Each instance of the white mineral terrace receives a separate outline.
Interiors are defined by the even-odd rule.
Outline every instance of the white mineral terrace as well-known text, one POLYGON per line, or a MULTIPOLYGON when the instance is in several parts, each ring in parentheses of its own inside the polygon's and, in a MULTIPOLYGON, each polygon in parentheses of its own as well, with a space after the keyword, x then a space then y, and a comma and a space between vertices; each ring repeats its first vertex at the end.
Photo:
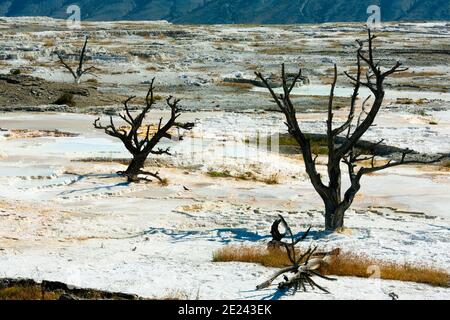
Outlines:
MULTIPOLYGON (((0 171, 0 276, 57 280, 80 286, 134 293, 147 297, 160 297, 178 288, 193 298, 267 299, 274 298, 275 288, 255 292, 254 287, 272 273, 272 269, 246 263, 212 263, 213 251, 229 244, 265 243, 269 238, 269 228, 276 215, 281 213, 290 221, 294 230, 303 230, 309 225, 313 226, 313 242, 325 248, 340 247, 386 260, 432 264, 437 267, 447 268, 450 262, 449 246, 450 218, 447 205, 450 176, 448 171, 427 167, 403 167, 367 177, 362 190, 346 220, 347 234, 328 234, 324 232, 320 201, 307 180, 300 160, 258 150, 233 138, 246 134, 238 129, 265 128, 269 133, 284 129, 280 117, 271 115, 240 115, 207 112, 184 115, 185 119, 197 118, 197 126, 190 137, 174 145, 175 157, 161 157, 160 174, 169 179, 169 186, 163 187, 155 183, 130 185, 113 173, 124 167, 113 162, 80 162, 75 160, 101 158, 113 159, 128 157, 121 145, 91 127, 92 115, 12 113, 2 115, 1 128, 38 130, 51 129, 80 134, 76 137, 8 138, 5 130, 1 139, 2 165, 0 171), (280 174, 280 183, 276 185, 230 179, 211 178, 204 173, 211 167, 229 169, 238 172, 250 171, 280 174), (229 131, 219 134, 226 124, 229 131)), ((404 298, 449 298, 449 289, 405 282, 339 277, 338 281, 321 283, 333 293, 328 295, 313 291, 302 294, 301 299, 323 298, 332 299, 352 298, 387 299, 392 290, 404 298)), ((426 150, 430 141, 448 146, 448 138, 435 139, 420 121, 403 118, 395 129, 389 126, 395 114, 387 112, 383 128, 376 129, 394 140, 426 150), (422 133, 420 137, 406 133, 407 129, 422 133)), ((310 114, 307 121, 318 120, 319 114, 310 114)))
MULTIPOLYGON (((266 89, 257 87, 254 71, 260 71, 276 83, 282 62, 290 74, 302 68, 310 84, 294 88, 293 97, 302 131, 310 133, 325 133, 327 99, 334 62, 339 69, 334 118, 336 126, 345 121, 352 90, 342 71, 355 72, 355 40, 366 37, 365 26, 357 23, 277 26, 183 26, 160 22, 132 22, 84 23, 82 31, 69 30, 63 20, 36 18, 1 18, 0 23, 0 72, 3 76, 0 101, 0 277, 18 277, 61 281, 75 286, 138 294, 143 297, 161 298, 179 291, 194 299, 388 299, 393 291, 402 299, 450 299, 450 289, 415 283, 339 276, 337 281, 314 279, 332 293, 326 294, 316 290, 283 296, 276 295, 276 285, 261 291, 255 291, 256 285, 267 279, 275 270, 258 264, 213 262, 213 252, 228 245, 266 245, 270 238, 270 227, 280 213, 286 218, 295 232, 303 232, 311 225, 311 234, 301 245, 302 250, 315 244, 324 250, 337 248, 379 260, 418 264, 450 270, 450 170, 447 165, 412 165, 393 168, 363 177, 361 190, 345 217, 345 232, 324 232, 323 204, 308 179, 300 156, 269 151, 253 143, 256 139, 287 132, 282 118, 266 89), (158 105, 145 120, 151 124, 168 115, 162 108, 166 96, 173 95, 180 99, 185 111, 179 120, 195 122, 195 128, 181 141, 164 140, 159 147, 171 147, 173 156, 151 156, 146 171, 157 171, 169 181, 167 187, 155 182, 131 184, 115 173, 123 169, 129 156, 121 142, 92 127, 97 114, 116 114, 122 107, 120 100, 133 94, 142 100, 154 76, 158 105), (60 95, 59 88, 74 81, 52 52, 59 49, 72 64, 82 44, 85 32, 90 34, 86 65, 99 67, 96 76, 85 76, 82 85, 90 94, 75 94, 76 107, 48 105, 60 95), (211 171, 224 172, 237 176, 250 172, 258 181, 211 176, 211 171), (31 90, 28 81, 15 91, 12 69, 24 79, 36 76, 31 90), (31 112, 37 105, 73 113, 31 112), (270 177, 278 177, 278 184, 261 182, 270 177)), ((448 22, 432 23, 386 23, 377 31, 376 56, 386 68, 401 60, 410 70, 386 80, 386 98, 375 124, 362 138, 374 142, 384 139, 386 145, 411 149, 425 154, 450 153, 450 66, 448 62, 450 27, 448 22)), ((318 157, 319 171, 326 177, 325 157, 318 157)), ((359 98, 364 99, 369 93, 362 87, 359 98)), ((348 187, 347 172, 343 171, 343 185, 348 187)), ((103 124, 109 122, 108 116, 102 115, 103 124)))

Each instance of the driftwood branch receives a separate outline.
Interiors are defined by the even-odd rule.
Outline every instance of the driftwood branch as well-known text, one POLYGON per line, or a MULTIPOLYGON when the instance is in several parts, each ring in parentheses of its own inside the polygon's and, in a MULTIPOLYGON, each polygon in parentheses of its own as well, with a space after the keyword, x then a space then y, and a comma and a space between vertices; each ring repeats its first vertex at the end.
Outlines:
POLYGON ((281 269, 275 273, 268 279, 257 286, 257 290, 268 288, 278 277, 283 276, 285 280, 278 284, 278 289, 282 291, 293 289, 294 295, 300 287, 306 292, 305 284, 309 284, 312 289, 317 288, 329 294, 328 290, 317 284, 312 278, 314 275, 327 280, 336 280, 325 276, 317 270, 326 262, 328 257, 340 253, 335 250, 328 253, 317 253, 317 247, 311 247, 306 251, 296 257, 299 252, 296 250, 295 245, 304 240, 310 232, 311 227, 301 236, 297 238, 293 235, 291 228, 283 217, 279 215, 272 225, 271 232, 273 239, 269 244, 269 248, 273 249, 273 245, 278 245, 277 249, 284 248, 289 260, 292 264, 291 266, 281 269), (279 225, 283 226, 286 232, 282 234, 279 230, 279 225), (290 242, 281 241, 286 237, 290 237, 290 242), (286 274, 294 274, 289 278, 286 274))

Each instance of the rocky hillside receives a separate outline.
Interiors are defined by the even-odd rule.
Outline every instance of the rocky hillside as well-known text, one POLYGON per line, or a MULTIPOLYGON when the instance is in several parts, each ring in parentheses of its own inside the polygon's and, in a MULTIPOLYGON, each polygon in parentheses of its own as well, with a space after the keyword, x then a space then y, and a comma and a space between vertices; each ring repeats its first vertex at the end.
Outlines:
POLYGON ((366 8, 372 4, 379 4, 382 9, 382 20, 386 21, 401 20, 450 20, 449 0, 95 0, 42 0, 0 0, 0 16, 47 16, 59 18, 67 17, 66 10, 67 6, 75 3, 81 6, 82 12, 82 18, 86 20, 154 20, 163 19, 179 23, 303 23, 315 23, 339 21, 365 21, 367 17, 366 8))

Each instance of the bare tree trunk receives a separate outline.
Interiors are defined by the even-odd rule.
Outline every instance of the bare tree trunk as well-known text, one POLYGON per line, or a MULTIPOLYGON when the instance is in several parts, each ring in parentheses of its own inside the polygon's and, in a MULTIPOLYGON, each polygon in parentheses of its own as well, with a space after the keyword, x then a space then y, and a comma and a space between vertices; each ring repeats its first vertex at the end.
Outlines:
POLYGON ((141 171, 144 166, 146 160, 148 156, 148 154, 144 154, 140 153, 140 154, 133 155, 133 158, 125 172, 125 174, 129 176, 133 176, 137 177, 137 176, 141 171))
POLYGON ((325 226, 326 230, 328 230, 333 231, 344 227, 344 219, 345 209, 340 206, 333 203, 327 202, 325 204, 325 226))
POLYGON ((327 230, 335 230, 343 227, 343 222, 345 210, 343 210, 341 198, 341 172, 339 160, 337 161, 330 156, 329 161, 328 167, 329 185, 328 195, 326 199, 324 199, 325 209, 325 226, 327 230))

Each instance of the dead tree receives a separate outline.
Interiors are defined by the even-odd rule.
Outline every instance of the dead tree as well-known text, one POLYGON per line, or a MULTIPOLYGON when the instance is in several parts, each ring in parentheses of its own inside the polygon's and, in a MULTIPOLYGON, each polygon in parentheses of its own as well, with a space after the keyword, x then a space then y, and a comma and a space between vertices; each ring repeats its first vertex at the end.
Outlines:
POLYGON ((267 280, 257 286, 257 291, 268 287, 279 277, 283 275, 284 280, 278 284, 278 289, 284 291, 292 289, 294 295, 300 287, 304 291, 306 291, 306 284, 310 285, 312 289, 317 288, 324 292, 329 293, 329 291, 315 282, 312 278, 314 275, 324 279, 333 281, 337 279, 327 277, 321 274, 318 270, 323 264, 327 262, 327 257, 332 254, 334 254, 334 252, 322 254, 316 254, 317 247, 310 247, 302 254, 296 250, 295 246, 306 238, 309 233, 310 228, 301 236, 296 239, 292 232, 290 227, 283 217, 279 214, 279 219, 276 220, 272 226, 271 232, 276 244, 285 248, 287 256, 292 265, 280 270, 267 280), (280 224, 284 225, 285 233, 281 234, 277 229, 280 224), (285 236, 289 236, 290 242, 281 241, 285 236), (290 278, 285 275, 290 273, 294 274, 290 278))
POLYGON ((59 51, 55 51, 58 57, 60 62, 72 75, 76 84, 80 84, 82 76, 86 74, 93 74, 92 71, 94 70, 98 70, 95 66, 91 66, 87 68, 83 69, 85 68, 83 66, 86 54, 86 50, 89 37, 87 35, 85 38, 84 44, 80 53, 78 62, 78 66, 76 70, 75 70, 67 63, 65 61, 62 55, 59 51))
MULTIPOLYGON (((384 82, 390 75, 408 70, 400 67, 403 65, 399 61, 391 68, 383 70, 374 57, 373 41, 375 38, 368 29, 368 40, 362 41, 357 40, 358 48, 356 54, 356 62, 357 70, 356 75, 345 74, 352 82, 354 87, 348 114, 344 123, 336 127, 333 126, 333 110, 334 92, 337 81, 337 68, 334 64, 334 76, 328 103, 328 113, 326 125, 327 133, 327 149, 328 153, 327 170, 328 181, 324 181, 318 172, 316 161, 319 155, 313 154, 310 141, 300 127, 294 105, 291 99, 291 93, 296 84, 302 77, 302 70, 300 69, 292 81, 288 84, 284 63, 281 70, 283 94, 277 94, 262 73, 256 72, 257 77, 261 79, 285 117, 289 133, 299 145, 302 153, 306 171, 314 188, 323 201, 325 208, 325 228, 332 231, 344 227, 344 214, 351 205, 360 188, 361 178, 365 175, 404 164, 429 164, 441 161, 445 155, 430 161, 416 158, 408 157, 409 152, 404 152, 398 159, 389 161, 382 165, 376 165, 375 158, 377 154, 364 155, 356 151, 355 145, 373 124, 382 106, 385 95, 384 82), (370 89, 371 95, 362 102, 360 115, 356 116, 359 91, 362 86, 370 89), (342 174, 341 163, 347 167, 350 186, 342 195, 342 174), (336 141, 337 137, 343 135, 344 141, 338 145, 336 141), (369 161, 370 166, 362 166, 364 161, 369 161), (369 101, 371 102, 370 108, 365 108, 369 101), (363 75, 364 66, 366 70, 363 75)), ((378 144, 382 143, 382 139, 378 144)))
MULTIPOLYGON (((145 100, 146 104, 136 116, 133 116, 128 105, 135 97, 133 96, 124 101, 124 114, 119 114, 119 117, 125 122, 126 126, 117 127, 114 122, 111 115, 108 125, 102 125, 99 118, 94 121, 94 128, 101 129, 108 135, 120 139, 126 148, 133 157, 126 171, 118 172, 118 174, 126 176, 129 182, 135 182, 145 179, 138 177, 141 175, 154 177, 161 182, 163 181, 158 172, 154 173, 148 172, 142 170, 146 160, 150 154, 157 155, 171 155, 170 148, 155 148, 162 138, 172 139, 172 135, 168 132, 174 128, 180 128, 186 130, 192 130, 194 123, 179 123, 176 121, 181 114, 181 109, 179 105, 180 100, 175 99, 171 96, 165 100, 171 111, 170 118, 163 126, 163 119, 161 117, 154 133, 151 130, 151 125, 142 125, 146 116, 151 110, 155 103, 154 92, 154 79, 153 77, 145 100)), ((179 139, 183 139, 180 135, 179 139)))

